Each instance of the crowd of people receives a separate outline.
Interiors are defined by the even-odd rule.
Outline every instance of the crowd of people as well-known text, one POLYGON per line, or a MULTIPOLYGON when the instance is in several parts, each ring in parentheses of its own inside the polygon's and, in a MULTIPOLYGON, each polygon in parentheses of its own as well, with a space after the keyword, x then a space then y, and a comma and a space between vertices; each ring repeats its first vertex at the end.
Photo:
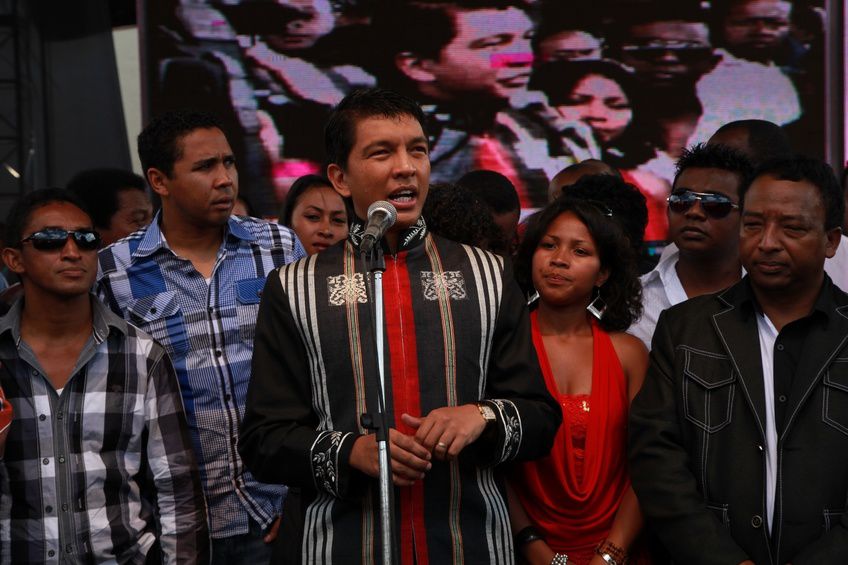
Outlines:
POLYGON ((848 343, 844 191, 827 163, 795 154, 779 125, 754 119, 725 124, 707 140, 682 150, 663 210, 657 211, 612 159, 586 159, 554 173, 540 210, 521 223, 522 196, 507 175, 480 168, 432 185, 429 120, 419 104, 401 93, 373 87, 352 91, 336 103, 324 129, 327 173, 302 175, 289 189, 277 222, 256 218, 239 195, 239 172, 228 134, 214 115, 189 109, 155 117, 137 138, 144 177, 109 169, 80 172, 65 189, 40 189, 22 196, 8 215, 2 258, 13 285, 0 296, 7 313, 0 319, 0 445, 0 560, 13 563, 371 563, 382 561, 378 446, 374 415, 385 411, 395 533, 393 563, 661 564, 848 563, 848 381, 843 375, 848 343), (398 215, 370 255, 361 254, 370 205, 391 202, 398 215), (657 259, 644 252, 652 213, 663 215, 670 243, 657 259), (376 295, 371 266, 382 259, 382 296, 376 295), (374 319, 378 297, 385 315, 374 319))
POLYGON ((451 184, 470 169, 500 171, 516 187, 523 209, 543 206, 548 179, 568 165, 595 157, 611 164, 646 196, 650 215, 647 241, 667 240, 663 209, 675 173, 674 165, 684 148, 706 140, 722 124, 742 118, 766 120, 783 126, 798 145, 823 158, 825 7, 821 0, 687 0, 668 2, 629 0, 565 3, 558 0, 273 0, 266 2, 209 0, 190 4, 165 2, 150 11, 149 59, 158 63, 150 77, 153 107, 160 111, 195 104, 200 95, 209 109, 224 115, 238 140, 237 155, 260 177, 251 179, 251 195, 265 204, 283 196, 293 180, 306 173, 320 173, 325 163, 319 128, 331 108, 355 87, 381 86, 403 92, 423 104, 431 146, 432 181, 451 184))

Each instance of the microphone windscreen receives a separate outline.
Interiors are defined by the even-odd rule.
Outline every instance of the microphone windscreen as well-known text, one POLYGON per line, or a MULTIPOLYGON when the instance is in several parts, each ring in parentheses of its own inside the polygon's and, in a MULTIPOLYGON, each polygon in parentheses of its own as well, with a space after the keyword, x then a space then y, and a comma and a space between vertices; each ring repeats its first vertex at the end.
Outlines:
POLYGON ((395 207, 390 203, 386 201, 374 201, 369 207, 367 213, 368 221, 372 218, 373 214, 378 210, 382 210, 386 215, 386 219, 387 227, 391 227, 397 220, 397 212, 395 207))

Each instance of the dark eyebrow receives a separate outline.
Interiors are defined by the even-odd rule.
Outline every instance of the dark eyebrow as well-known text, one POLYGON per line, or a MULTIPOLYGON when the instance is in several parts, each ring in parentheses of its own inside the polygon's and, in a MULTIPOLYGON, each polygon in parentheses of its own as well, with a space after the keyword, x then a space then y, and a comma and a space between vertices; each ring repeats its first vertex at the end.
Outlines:
POLYGON ((410 144, 414 144, 423 143, 429 146, 429 142, 427 138, 424 136, 420 136, 413 138, 410 142, 410 144))
POLYGON ((219 161, 219 157, 210 157, 210 158, 199 160, 194 163, 192 168, 197 169, 206 166, 212 165, 219 161))

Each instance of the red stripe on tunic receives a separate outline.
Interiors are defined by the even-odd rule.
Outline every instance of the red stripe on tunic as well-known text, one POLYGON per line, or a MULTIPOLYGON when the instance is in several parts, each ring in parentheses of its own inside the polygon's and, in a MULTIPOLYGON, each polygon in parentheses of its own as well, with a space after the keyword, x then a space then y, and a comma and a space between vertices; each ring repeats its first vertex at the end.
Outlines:
MULTIPOLYGON (((388 345, 393 394, 392 398, 396 428, 403 433, 413 435, 415 430, 401 422, 401 414, 406 413, 417 417, 421 415, 416 330, 412 304, 413 299, 409 274, 406 265, 406 252, 401 252, 394 258, 386 257, 386 270, 383 277, 383 292, 385 307, 386 333, 388 345)), ((428 556, 424 518, 424 497, 422 481, 417 481, 413 486, 399 488, 400 501, 398 522, 400 526, 400 552, 402 565, 428 565, 428 556)))

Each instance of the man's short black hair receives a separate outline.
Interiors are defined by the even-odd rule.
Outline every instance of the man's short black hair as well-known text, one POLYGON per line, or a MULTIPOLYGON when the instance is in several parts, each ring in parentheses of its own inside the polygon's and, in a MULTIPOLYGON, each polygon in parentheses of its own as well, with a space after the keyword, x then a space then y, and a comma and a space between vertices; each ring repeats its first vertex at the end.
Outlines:
POLYGON ((753 165, 748 157, 740 151, 724 145, 711 145, 703 143, 699 143, 684 150, 676 165, 676 172, 672 185, 674 189, 680 176, 688 168, 705 168, 725 170, 738 175, 739 179, 738 190, 739 194, 751 182, 754 171, 753 165))
POLYGON ((217 128, 223 130, 218 120, 210 113, 194 110, 176 110, 164 114, 153 119, 138 136, 138 152, 144 174, 151 168, 155 168, 161 171, 170 178, 173 172, 174 163, 182 156, 182 148, 179 142, 183 137, 198 129, 208 129, 217 128))
POLYGON ((381 118, 399 118, 409 116, 417 120, 426 135, 424 114, 418 104, 412 99, 393 91, 380 88, 356 89, 348 94, 332 111, 326 124, 324 134, 327 163, 336 164, 345 171, 350 153, 355 143, 356 124, 365 119, 376 117, 381 118))
POLYGON ((748 136, 748 146, 750 150, 748 157, 755 166, 771 159, 786 158, 793 155, 790 139, 784 130, 778 125, 769 121, 757 119, 748 119, 729 122, 720 127, 713 135, 735 131, 745 131, 748 136))
POLYGON ((85 205, 74 193, 66 189, 58 188, 49 188, 29 192, 16 201, 10 210, 6 220, 5 231, 5 246, 15 248, 20 248, 23 231, 35 210, 42 207, 55 202, 72 204, 87 214, 85 205))
POLYGON ((123 190, 135 190, 146 191, 146 183, 142 177, 130 171, 113 168, 102 168, 82 171, 75 175, 67 185, 67 189, 75 194, 85 205, 85 209, 91 217, 95 227, 99 229, 109 229, 111 225, 111 219, 119 208, 119 192, 123 190))
POLYGON ((467 173, 457 181, 457 184, 468 189, 484 202, 494 214, 503 214, 520 210, 520 200, 514 185, 507 177, 500 173, 490 170, 481 169, 467 173))
MULTIPOLYGON (((776 179, 794 182, 808 182, 818 189, 825 212, 825 231, 841 227, 844 219, 845 203, 842 190, 834 172, 830 165, 818 159, 797 155, 792 157, 773 159, 761 165, 757 170, 754 176, 753 181, 763 176, 770 176, 776 179)), ((750 185, 744 190, 740 190, 740 205, 744 210, 744 197, 750 185)))

